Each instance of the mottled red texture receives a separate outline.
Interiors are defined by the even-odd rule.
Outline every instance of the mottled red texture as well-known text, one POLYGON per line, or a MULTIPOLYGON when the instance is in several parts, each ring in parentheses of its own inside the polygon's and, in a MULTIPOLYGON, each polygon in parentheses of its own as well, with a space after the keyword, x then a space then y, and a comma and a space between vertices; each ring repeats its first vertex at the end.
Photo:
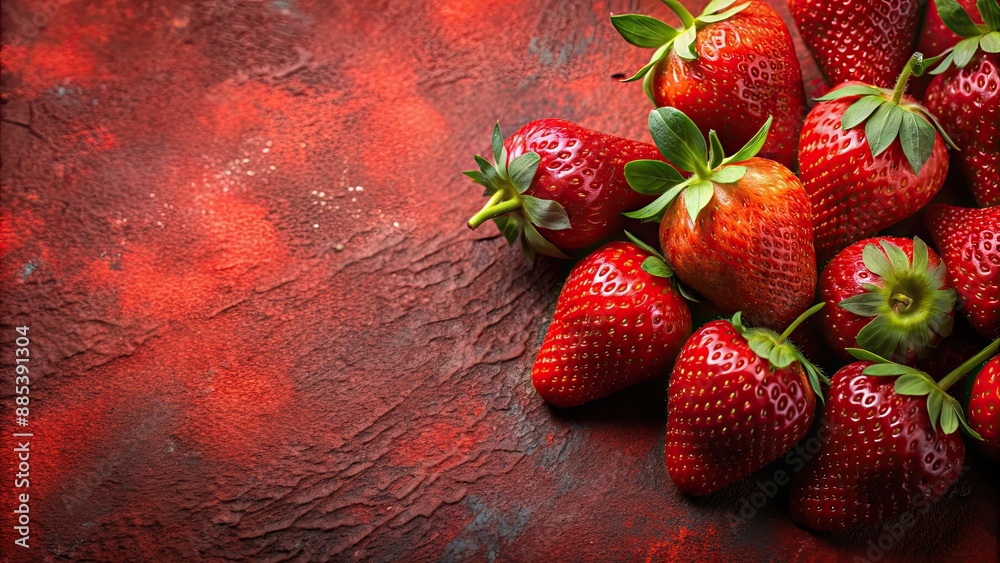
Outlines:
MULTIPOLYGON (((611 76, 640 67, 645 54, 620 41, 606 17, 631 10, 667 16, 661 3, 542 1, 324 2, 315 1, 4 2, 3 37, 0 362, 11 363, 15 324, 32 326, 32 549, 11 552, 10 454, 1 454, 0 553, 5 560, 257 560, 618 559, 846 558, 866 552, 869 536, 826 537, 793 526, 780 494, 746 522, 731 519, 774 468, 697 502, 677 493, 663 467, 666 382, 661 378, 568 413, 547 408, 530 387, 529 371, 566 268, 551 261, 529 264, 490 227, 471 233, 463 223, 481 205, 480 192, 462 175, 497 117, 510 127, 553 114, 599 130, 645 141, 648 105, 638 85, 621 85, 611 76), (34 34, 23 23, 53 3, 58 8, 34 34)), ((891 556, 995 560, 997 553, 997 484, 980 463, 897 543, 891 556)), ((12 388, 6 367, 0 393, 3 452, 9 452, 12 388)))

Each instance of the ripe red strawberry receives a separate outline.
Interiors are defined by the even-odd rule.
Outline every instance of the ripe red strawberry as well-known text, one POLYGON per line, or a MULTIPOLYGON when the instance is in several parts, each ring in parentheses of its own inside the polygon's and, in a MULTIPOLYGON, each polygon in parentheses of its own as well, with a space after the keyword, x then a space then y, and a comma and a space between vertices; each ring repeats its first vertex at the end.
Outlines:
POLYGON ((947 270, 950 283, 956 290, 962 305, 960 309, 971 325, 985 338, 1000 338, 1000 206, 978 209, 969 209, 935 203, 925 211, 924 218, 936 246, 940 251, 947 270))
POLYGON ((573 268, 560 294, 554 315, 532 369, 532 384, 544 400, 561 407, 576 406, 605 396, 637 383, 665 374, 692 329, 690 312, 680 294, 671 285, 670 270, 655 251, 635 239, 633 243, 617 242, 607 244, 585 258, 573 268))
POLYGON ((776 160, 790 169, 796 167, 796 140, 806 108, 799 63, 789 31, 780 16, 762 0, 754 0, 731 7, 737 0, 712 0, 697 19, 676 0, 663 0, 681 19, 682 27, 676 29, 648 16, 633 14, 612 16, 612 22, 621 35, 631 44, 646 48, 657 48, 649 63, 628 80, 643 78, 643 86, 648 96, 657 107, 672 106, 686 113, 698 124, 704 137, 711 130, 716 130, 723 147, 728 151, 736 151, 754 137, 760 123, 773 116, 773 132, 761 150, 761 157, 776 160))
MULTIPOLYGON (((933 0, 928 0, 924 19, 919 31, 915 51, 921 53, 926 57, 934 57, 940 55, 963 39, 945 25, 938 11, 937 3, 933 0)), ((923 100, 927 87, 930 83, 933 76, 928 74, 912 80, 907 92, 915 98, 923 100)), ((976 0, 957 0, 960 5, 963 9, 975 11, 976 0)), ((948 4, 949 0, 943 0, 942 4, 948 4)))
POLYGON ((686 180, 663 162, 641 160, 627 164, 625 174, 631 186, 641 193, 662 194, 654 203, 626 216, 648 220, 661 219, 660 238, 665 257, 681 280, 730 314, 741 309, 750 322, 781 331, 812 303, 817 278, 808 197, 794 174, 779 163, 754 156, 765 141, 771 120, 767 121, 749 143, 727 159, 714 131, 709 133, 711 152, 694 123, 676 108, 658 108, 649 114, 649 127, 656 145, 673 164, 693 174, 686 180))
POLYGON ((922 0, 786 0, 793 18, 806 45, 814 56, 818 65, 832 84, 856 80, 882 87, 890 86, 897 70, 904 66, 912 51, 923 4, 922 0))
POLYGON ((816 251, 822 265, 838 251, 857 240, 868 237, 916 212, 931 200, 944 183, 948 168, 948 157, 943 139, 935 129, 933 117, 925 109, 903 93, 912 70, 922 71, 922 60, 917 53, 906 67, 893 92, 858 83, 842 84, 821 99, 807 116, 801 135, 799 149, 800 178, 811 199, 816 251))
POLYGON ((959 149, 954 163, 980 206, 1000 205, 1000 53, 1000 7, 995 0, 980 0, 979 7, 985 25, 976 26, 969 15, 952 0, 939 0, 940 5, 951 7, 942 13, 942 19, 952 30, 963 38, 931 74, 937 74, 928 87, 924 98, 926 107, 938 117, 959 149))
POLYGON ((530 256, 537 252, 548 256, 566 258, 565 252, 591 247, 621 234, 624 223, 621 213, 647 204, 651 199, 631 190, 624 178, 623 166, 631 160, 661 158, 655 146, 589 130, 568 121, 557 119, 542 119, 528 123, 504 142, 498 122, 492 134, 493 165, 477 155, 476 160, 480 170, 464 172, 475 182, 485 187, 485 195, 490 196, 486 206, 468 222, 471 229, 492 218, 511 245, 520 237, 524 251, 530 256))
POLYGON ((831 304, 820 316, 821 330, 828 344, 843 358, 850 359, 847 348, 860 347, 895 361, 911 364, 952 333, 956 295, 946 278, 945 267, 938 256, 919 238, 879 237, 860 241, 849 246, 834 257, 822 272, 819 283, 819 298, 831 304))
POLYGON ((939 117, 948 134, 952 137, 959 151, 955 156, 955 165, 980 206, 1000 205, 1000 55, 981 52, 963 69, 953 68, 933 79, 927 90, 925 101, 927 108, 939 117))
POLYGON ((824 305, 820 304, 806 312, 781 335, 766 329, 745 328, 738 312, 731 321, 717 320, 704 325, 688 339, 678 357, 670 378, 667 404, 666 465, 671 478, 680 491, 694 495, 708 494, 746 476, 785 453, 807 434, 813 422, 817 395, 821 396, 819 381, 822 376, 786 339, 800 322, 824 305))
MULTIPOLYGON (((864 360, 847 365, 833 376, 822 424, 817 434, 821 444, 820 450, 796 475, 792 483, 790 507, 791 517, 799 524, 818 531, 836 531, 879 522, 906 512, 920 503, 942 496, 958 478, 964 459, 964 446, 957 430, 959 426, 974 437, 979 437, 966 425, 959 402, 945 392, 975 364, 964 364, 937 384, 926 374, 909 367, 893 363, 869 352, 854 349, 855 356, 864 360)), ((974 358, 978 363, 995 352, 1000 341, 996 341, 974 358)))
POLYGON ((984 440, 975 442, 982 453, 987 457, 1000 463, 1000 355, 987 362, 976 378, 973 386, 969 404, 969 426, 981 436, 984 440))
MULTIPOLYGON (((948 27, 943 21, 939 12, 938 4, 944 4, 946 10, 953 10, 954 0, 928 0, 925 17, 920 29, 915 50, 927 57, 932 57, 942 54, 948 49, 955 46, 962 38, 948 27)), ((975 16, 979 16, 975 8, 977 0, 957 0, 958 4, 967 12, 973 12, 975 16)), ((983 22, 980 17, 977 23, 983 22)))

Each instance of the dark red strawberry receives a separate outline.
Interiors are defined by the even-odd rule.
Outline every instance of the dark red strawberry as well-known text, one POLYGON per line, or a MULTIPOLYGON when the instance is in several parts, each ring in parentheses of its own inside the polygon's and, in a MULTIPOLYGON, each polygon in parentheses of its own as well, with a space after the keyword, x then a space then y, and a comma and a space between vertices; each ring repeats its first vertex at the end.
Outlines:
POLYGON ((927 107, 939 117, 944 127, 959 149, 954 158, 954 163, 980 206, 1000 205, 1000 55, 982 52, 973 58, 963 69, 953 68, 933 80, 927 90, 925 100, 927 107))
POLYGON ((690 311, 679 293, 671 284, 669 268, 658 254, 634 238, 634 242, 611 242, 585 258, 573 268, 560 294, 554 315, 532 369, 532 384, 544 400, 561 407, 576 406, 605 396, 637 383, 665 374, 692 329, 690 311))
POLYGON ((978 209, 971 209, 939 204, 934 204, 925 211, 924 218, 947 269, 950 283, 957 291, 962 313, 973 327, 985 338, 1000 338, 1000 206, 978 209))
POLYGON ((883 87, 890 86, 897 71, 905 65, 912 52, 923 2, 919 0, 787 0, 791 14, 806 45, 814 56, 818 65, 833 85, 855 80, 883 87))
POLYGON ((995 0, 980 0, 979 7, 985 25, 975 25, 967 13, 952 0, 941 0, 938 7, 951 6, 941 15, 944 22, 963 38, 932 73, 938 75, 931 82, 924 97, 926 108, 937 116, 959 149, 955 156, 955 164, 980 206, 1000 205, 1000 53, 1000 8, 995 0))
POLYGON ((813 422, 821 375, 786 338, 800 322, 824 305, 820 304, 807 311, 781 335, 769 330, 744 327, 738 312, 731 321, 718 320, 707 323, 688 339, 678 357, 670 378, 667 404, 666 465, 671 478, 680 491, 694 495, 708 494, 744 477, 784 454, 806 435, 813 422))
POLYGON ((587 248, 621 235, 624 223, 622 212, 632 210, 649 202, 652 198, 633 192, 625 180, 622 167, 631 160, 661 158, 655 146, 589 130, 568 121, 557 119, 543 119, 530 122, 504 142, 498 122, 492 134, 493 164, 476 155, 480 170, 464 173, 486 189, 484 195, 490 198, 485 207, 468 222, 472 229, 491 218, 512 245, 519 237, 526 253, 533 257, 535 252, 554 257, 566 258, 566 252, 587 248))
POLYGON ((794 174, 779 162, 753 157, 765 142, 771 120, 767 121, 750 142, 731 157, 726 157, 714 130, 709 135, 710 152, 696 125, 677 108, 658 108, 649 114, 649 127, 655 143, 669 160, 692 175, 686 179, 662 162, 642 160, 627 164, 625 174, 631 186, 642 194, 663 194, 647 207, 626 216, 650 220, 661 219, 660 238, 665 257, 681 280, 729 314, 742 310, 749 322, 781 331, 812 303, 817 278, 808 197, 794 174))
POLYGON ((820 318, 821 330, 828 344, 843 358, 850 359, 847 348, 860 347, 895 361, 911 364, 952 333, 956 295, 946 277, 945 266, 937 255, 920 238, 879 237, 860 241, 849 246, 834 257, 822 272, 819 283, 819 298, 831 305, 822 312, 820 318))
POLYGON ((997 356, 987 362, 976 378, 973 386, 969 404, 969 426, 981 436, 984 440, 975 442, 982 453, 987 457, 1000 463, 1000 356, 997 356))
MULTIPOLYGON (((940 380, 964 362, 978 353, 990 341, 983 339, 963 318, 957 318, 951 335, 935 348, 933 352, 916 362, 914 367, 928 374, 936 380, 940 380)), ((968 389, 958 389, 956 385, 952 389, 953 393, 963 404, 967 404, 968 394, 968 389)))
MULTIPOLYGON (((916 51, 921 53, 928 57, 935 57, 943 53, 948 49, 953 47, 963 38, 948 27, 943 21, 939 13, 938 4, 944 5, 946 11, 953 10, 956 0, 928 0, 924 20, 920 29, 916 46, 916 51)), ((979 16, 975 8, 977 0, 957 0, 957 4, 968 13, 973 11, 973 15, 979 16)), ((982 23, 981 19, 977 23, 982 23)))
POLYGON ((651 17, 634 14, 612 16, 612 23, 627 41, 640 47, 657 49, 649 62, 628 81, 642 78, 645 91, 656 106, 673 106, 686 113, 698 124, 704 136, 715 129, 725 150, 734 152, 747 143, 756 133, 760 123, 773 116, 773 132, 761 150, 761 157, 776 160, 790 169, 796 166, 796 141, 806 108, 799 63, 789 31, 780 16, 763 1, 753 0, 733 6, 737 0, 712 0, 697 19, 676 0, 663 0, 681 19, 682 28, 674 28, 651 17))
POLYGON ((915 213, 931 200, 944 183, 948 168, 948 157, 944 138, 935 129, 933 115, 903 93, 912 71, 923 72, 922 61, 918 53, 906 66, 894 90, 890 91, 859 83, 842 84, 822 98, 807 116, 801 135, 799 150, 800 179, 811 199, 816 252, 822 265, 846 245, 867 237, 915 213))
MULTIPOLYGON (((893 363, 869 352, 852 348, 861 361, 849 364, 833 375, 822 423, 816 435, 821 444, 818 454, 809 460, 793 480, 789 513, 797 523, 818 531, 837 531, 881 522, 912 509, 917 505, 942 496, 959 477, 965 451, 960 435, 955 432, 960 426, 973 437, 979 437, 966 425, 959 402, 945 392, 975 364, 966 363, 937 383, 926 374, 913 368, 893 363)), ((996 341, 974 358, 977 363, 995 353, 1000 341, 996 341)))
MULTIPOLYGON (((937 57, 958 43, 962 38, 947 27, 940 17, 937 6, 934 0, 928 0, 924 20, 919 31, 916 52, 920 52, 926 57, 937 57)), ((912 79, 908 89, 908 94, 917 99, 923 100, 928 86, 934 77, 930 73, 912 79)), ((963 9, 969 10, 974 8, 977 0, 957 0, 963 9)), ((944 0, 944 4, 956 0, 944 0)))

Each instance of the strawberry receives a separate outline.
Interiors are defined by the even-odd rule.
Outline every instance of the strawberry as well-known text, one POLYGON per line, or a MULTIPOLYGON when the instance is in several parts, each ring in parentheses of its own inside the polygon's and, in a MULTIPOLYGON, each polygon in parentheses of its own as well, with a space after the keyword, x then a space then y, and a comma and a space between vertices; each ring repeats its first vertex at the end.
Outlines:
POLYGON ((965 11, 952 0, 940 0, 939 5, 951 7, 942 13, 942 18, 949 27, 963 38, 931 74, 937 74, 928 87, 924 98, 926 107, 939 118, 959 149, 954 163, 980 206, 1000 205, 1000 53, 1000 8, 995 0, 980 0, 979 8, 985 24, 977 26, 965 11))
POLYGON ((858 349, 850 349, 860 361, 848 364, 833 376, 825 411, 817 436, 821 444, 819 452, 795 475, 791 488, 790 512, 794 522, 818 531, 835 531, 881 522, 943 495, 958 478, 964 459, 964 445, 956 431, 959 426, 974 438, 980 437, 966 425, 959 402, 945 391, 979 362, 994 353, 1000 344, 998 340, 937 383, 925 373, 887 360, 875 354, 858 349))
POLYGON ((709 132, 710 152, 697 126, 680 110, 667 107, 650 111, 649 125, 653 140, 669 161, 693 175, 686 179, 661 161, 640 160, 626 164, 625 175, 632 188, 644 194, 662 194, 652 203, 626 216, 647 220, 660 220, 660 239, 664 254, 679 278, 730 315, 740 309, 751 323, 781 330, 809 306, 814 296, 816 271, 808 197, 794 174, 780 163, 754 156, 767 139, 770 119, 739 152, 727 158, 714 131, 709 132))
MULTIPOLYGON (((952 334, 934 349, 933 353, 927 355, 916 362, 913 366, 928 374, 936 380, 940 380, 958 366, 979 352, 988 342, 979 335, 965 322, 959 317, 955 323, 952 334)), ((968 389, 953 389, 956 396, 963 400, 963 404, 967 404, 968 394, 968 389)))
POLYGON ((576 406, 608 395, 629 386, 664 374, 692 329, 690 312, 680 294, 671 284, 671 271, 656 252, 636 238, 632 242, 611 242, 586 257, 573 268, 559 296, 555 312, 532 370, 532 384, 543 399, 559 407, 576 406))
POLYGON ((941 251, 942 258, 946 266, 950 283, 957 291, 962 313, 973 327, 985 338, 1000 338, 1000 205, 983 209, 972 209, 940 204, 934 204, 925 211, 924 218, 936 247, 941 251))
POLYGON ((733 6, 737 0, 712 0, 697 19, 676 0, 663 0, 680 18, 682 27, 674 28, 654 18, 636 14, 612 16, 612 23, 627 42, 640 47, 657 49, 648 63, 626 82, 642 78, 645 91, 656 107, 673 106, 686 113, 700 126, 703 135, 715 129, 725 150, 736 151, 754 137, 760 123, 774 115, 773 132, 761 150, 761 157, 775 160, 790 168, 795 168, 797 137, 806 108, 799 63, 790 34, 781 17, 765 1, 753 0, 733 6))
POLYGON ((822 272, 819 283, 819 298, 833 305, 820 315, 821 332, 829 346, 846 359, 850 359, 847 348, 860 347, 896 361, 910 363, 923 356, 952 332, 956 294, 946 279, 945 267, 938 256, 919 238, 880 237, 860 241, 849 246, 834 257, 822 272))
MULTIPOLYGON (((941 18, 935 0, 928 0, 923 22, 920 28, 915 51, 922 53, 926 57, 936 56, 942 54, 959 42, 962 38, 947 27, 941 18)), ((915 98, 923 100, 926 90, 933 76, 928 73, 911 81, 907 92, 915 98)), ((970 10, 975 6, 977 0, 957 0, 963 9, 970 10)), ((950 8, 946 6, 946 12, 950 8)))
POLYGON ((983 441, 976 442, 981 452, 987 457, 1000 463, 1000 356, 996 356, 987 362, 977 376, 973 385, 969 405, 969 426, 982 437, 983 441))
POLYGON ((624 223, 621 213, 641 206, 651 199, 630 189, 624 178, 623 166, 631 160, 661 158, 655 146, 589 130, 568 121, 557 119, 542 119, 528 123, 504 142, 498 122, 494 127, 492 137, 493 164, 476 155, 476 161, 480 169, 465 172, 473 181, 485 187, 485 195, 491 197, 484 208, 468 222, 471 229, 492 218, 511 245, 520 238, 524 250, 531 257, 536 252, 552 257, 567 258, 565 253, 593 246, 621 234, 624 223))
POLYGON ((832 84, 856 80, 882 87, 891 86, 891 78, 898 69, 902 68, 911 54, 920 18, 923 0, 787 0, 788 6, 805 44, 813 54, 817 64, 832 84))
MULTIPOLYGON (((936 56, 955 46, 962 38, 948 27, 943 21, 939 11, 938 4, 944 5, 945 12, 954 11, 954 0, 929 0, 927 4, 924 20, 919 32, 916 47, 916 51, 928 56, 936 56)), ((967 12, 974 9, 977 0, 957 0, 958 4, 967 12)))
POLYGON ((944 138, 936 130, 933 116, 913 100, 902 95, 912 71, 923 72, 922 59, 917 53, 907 65, 892 91, 854 82, 842 84, 823 97, 807 116, 801 135, 799 149, 800 178, 811 199, 816 251, 822 265, 838 251, 857 240, 868 237, 916 212, 931 200, 944 183, 949 168, 944 138))
POLYGON ((745 327, 738 312, 731 321, 718 320, 707 323, 689 338, 679 354, 670 378, 667 403, 666 464, 671 479, 680 490, 691 495, 709 494, 748 475, 785 453, 807 434, 814 418, 816 397, 821 395, 819 384, 822 375, 786 339, 805 318, 824 306, 820 303, 802 315, 781 335, 766 329, 745 327))

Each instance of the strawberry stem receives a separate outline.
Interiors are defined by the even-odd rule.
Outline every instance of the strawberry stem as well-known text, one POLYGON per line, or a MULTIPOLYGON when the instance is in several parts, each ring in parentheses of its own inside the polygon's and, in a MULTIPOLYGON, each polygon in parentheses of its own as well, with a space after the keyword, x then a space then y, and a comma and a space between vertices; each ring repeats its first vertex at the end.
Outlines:
POLYGON ((503 190, 497 190, 491 197, 485 206, 468 221, 468 225, 470 229, 474 229, 489 220, 494 218, 516 210, 522 207, 521 198, 516 195, 511 199, 502 201, 504 194, 503 190))
POLYGON ((923 55, 917 51, 911 57, 898 78, 893 93, 892 102, 896 104, 900 102, 903 95, 906 89, 908 81, 913 71, 915 66, 923 67, 923 55))
POLYGON ((694 27, 696 24, 695 17, 682 5, 676 0, 662 0, 681 20, 682 24, 686 28, 694 27))
POLYGON ((960 365, 954 370, 947 375, 938 383, 938 387, 943 391, 947 391, 953 384, 960 380, 974 367, 992 356, 1000 347, 1000 339, 996 339, 988 346, 980 352, 960 365))
POLYGON ((901 293, 898 293, 891 296, 892 309, 896 312, 899 313, 905 312, 913 302, 913 299, 908 296, 901 293))
POLYGON ((790 324, 780 336, 777 341, 779 344, 783 342, 806 320, 825 306, 825 302, 821 302, 813 306, 804 312, 790 324))

